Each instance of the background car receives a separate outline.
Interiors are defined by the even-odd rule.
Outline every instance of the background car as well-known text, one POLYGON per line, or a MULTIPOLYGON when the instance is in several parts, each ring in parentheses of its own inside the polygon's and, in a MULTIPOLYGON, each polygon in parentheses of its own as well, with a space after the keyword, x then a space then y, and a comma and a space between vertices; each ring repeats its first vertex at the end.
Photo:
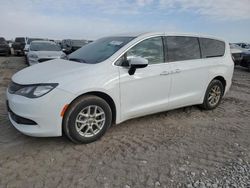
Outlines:
POLYGON ((6 56, 11 54, 11 51, 9 46, 6 40, 4 39, 6 38, 0 37, 0 54, 6 55, 6 56))
POLYGON ((243 59, 243 51, 245 50, 236 44, 232 44, 231 42, 230 47, 231 53, 235 64, 238 65, 236 64, 240 64, 240 63, 243 59))
POLYGON ((12 45, 14 41, 12 40, 6 40, 10 48, 12 48, 12 45))
POLYGON ((246 49, 250 49, 250 44, 246 43, 234 43, 236 44, 242 48, 246 49))
MULTIPOLYGON (((249 72, 250 70, 250 49, 248 49, 246 48, 247 46, 244 48, 243 48, 237 44, 230 44, 231 53, 234 61, 236 65, 239 65, 243 67, 248 68, 249 72)), ((244 43, 239 43, 242 44, 244 43)))
POLYGON ((62 39, 61 46, 63 50, 66 54, 69 54, 75 51, 85 45, 91 42, 87 40, 78 40, 68 39, 64 39, 63 41, 62 39))
POLYGON ((243 58, 239 65, 246 68, 250 71, 250 50, 244 50, 242 54, 243 56, 243 58))
POLYGON ((27 42, 27 38, 25 37, 17 37, 12 45, 13 50, 15 55, 24 55, 24 49, 27 42))
POLYGON ((27 54, 27 60, 29 65, 32 65, 44 62, 50 60, 58 58, 64 58, 66 55, 62 52, 61 47, 54 42, 50 41, 34 41, 30 43, 29 51, 27 54))
POLYGON ((27 41, 26 46, 25 44, 24 50, 25 56, 27 54, 30 46, 30 43, 33 41, 37 41, 46 40, 48 39, 36 38, 28 38, 27 41))

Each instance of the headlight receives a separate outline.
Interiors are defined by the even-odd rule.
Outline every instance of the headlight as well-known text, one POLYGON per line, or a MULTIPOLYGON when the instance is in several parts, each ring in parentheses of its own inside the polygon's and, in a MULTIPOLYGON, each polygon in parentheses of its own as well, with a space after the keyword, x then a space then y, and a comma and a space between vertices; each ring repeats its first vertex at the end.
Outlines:
POLYGON ((31 54, 30 53, 29 58, 37 58, 39 57, 35 54, 31 54))
POLYGON ((48 93, 54 89, 58 84, 56 83, 48 84, 44 84, 26 85, 20 85, 16 84, 18 87, 12 85, 15 85, 15 83, 11 83, 11 85, 9 87, 9 92, 13 94, 24 96, 30 98, 37 98, 42 96, 48 93), (15 88, 17 89, 12 89, 15 88))

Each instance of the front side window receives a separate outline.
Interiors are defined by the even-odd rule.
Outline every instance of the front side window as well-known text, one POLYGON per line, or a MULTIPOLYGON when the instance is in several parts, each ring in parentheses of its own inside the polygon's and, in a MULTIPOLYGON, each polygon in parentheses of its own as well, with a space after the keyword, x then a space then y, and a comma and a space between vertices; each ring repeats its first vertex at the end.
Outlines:
POLYGON ((156 37, 148 39, 147 39, 143 41, 131 48, 131 49, 127 51, 126 56, 129 61, 130 58, 137 57, 141 57, 147 59, 149 64, 154 64, 163 63, 164 61, 163 42, 162 37, 156 37))
POLYGON ((212 39, 204 38, 200 38, 200 44, 202 53, 202 57, 204 58, 219 57, 224 56, 225 50, 225 43, 221 41, 212 39))
POLYGON ((180 61, 196 59, 200 59, 201 57, 199 43, 198 38, 194 37, 178 36, 168 36, 167 39, 167 52, 168 60, 169 62, 180 61))

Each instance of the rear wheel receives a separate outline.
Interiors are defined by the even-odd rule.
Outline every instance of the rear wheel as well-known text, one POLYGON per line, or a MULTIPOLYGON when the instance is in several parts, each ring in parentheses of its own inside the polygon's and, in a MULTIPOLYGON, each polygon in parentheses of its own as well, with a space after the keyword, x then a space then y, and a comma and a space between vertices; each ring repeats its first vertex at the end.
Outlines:
POLYGON ((63 128, 64 132, 67 136, 71 140, 76 143, 89 143, 97 140, 102 137, 112 122, 112 112, 110 107, 106 101, 101 98, 94 96, 88 95, 90 96, 85 96, 81 97, 75 101, 73 103, 66 112, 63 123, 63 128))
POLYGON ((203 109, 210 110, 214 109, 220 104, 222 97, 224 93, 224 87, 221 81, 217 80, 213 80, 209 85, 206 92, 203 103, 201 106, 203 109))

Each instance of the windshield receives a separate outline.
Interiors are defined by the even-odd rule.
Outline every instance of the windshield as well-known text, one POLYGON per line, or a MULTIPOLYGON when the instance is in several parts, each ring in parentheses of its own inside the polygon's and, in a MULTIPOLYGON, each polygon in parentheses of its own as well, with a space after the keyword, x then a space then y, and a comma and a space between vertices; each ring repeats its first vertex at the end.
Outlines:
POLYGON ((16 37, 15 42, 25 43, 25 38, 21 37, 22 38, 17 38, 16 37))
POLYGON ((42 40, 44 39, 38 38, 30 38, 27 40, 27 44, 29 44, 33 41, 42 40))
POLYGON ((111 56, 121 48, 133 39, 135 38, 133 37, 105 37, 107 38, 102 38, 86 45, 74 52, 69 55, 68 58, 70 60, 79 62, 84 63, 92 64, 99 63, 107 59, 111 56))
POLYGON ((30 48, 31 51, 61 51, 61 49, 59 45, 51 43, 44 43, 34 42, 36 43, 31 43, 30 48))
POLYGON ((83 46, 88 43, 87 41, 83 40, 72 40, 72 46, 83 46))

